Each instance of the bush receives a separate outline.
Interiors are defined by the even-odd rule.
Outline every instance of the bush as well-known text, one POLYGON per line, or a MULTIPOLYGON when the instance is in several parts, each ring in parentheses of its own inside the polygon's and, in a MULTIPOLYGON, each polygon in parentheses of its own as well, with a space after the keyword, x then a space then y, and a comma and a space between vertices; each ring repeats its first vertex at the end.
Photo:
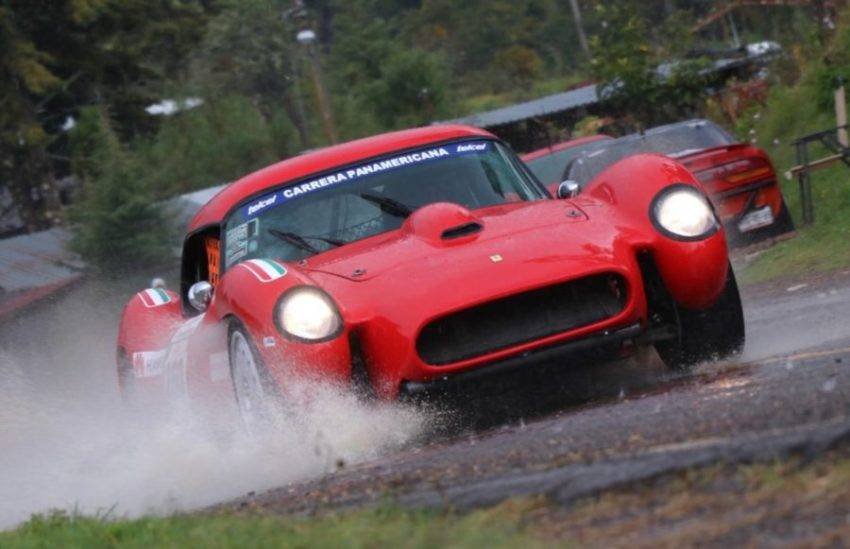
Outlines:
POLYGON ((422 125, 439 118, 446 113, 446 78, 445 63, 439 55, 416 49, 395 50, 383 64, 381 77, 365 85, 366 89, 365 96, 380 123, 386 128, 396 128, 422 125))
POLYGON ((247 98, 240 96, 229 96, 164 120, 157 134, 152 138, 134 143, 134 151, 145 168, 141 175, 156 196, 162 198, 231 181, 251 171, 269 164, 283 156, 297 152, 276 145, 273 135, 277 133, 282 141, 288 138, 287 127, 281 123, 274 130, 247 98))
POLYGON ((107 274, 119 274, 140 266, 162 263, 168 259, 170 233, 165 216, 145 180, 142 166, 117 139, 104 110, 90 107, 82 118, 87 122, 76 127, 72 141, 77 144, 76 157, 87 166, 80 199, 71 211, 74 233, 73 246, 91 265, 107 274))

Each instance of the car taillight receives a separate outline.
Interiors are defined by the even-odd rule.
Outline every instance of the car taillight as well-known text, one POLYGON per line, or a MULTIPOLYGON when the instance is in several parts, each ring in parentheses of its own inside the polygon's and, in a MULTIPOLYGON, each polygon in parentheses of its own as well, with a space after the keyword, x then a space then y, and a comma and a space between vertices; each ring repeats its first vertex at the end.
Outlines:
POLYGON ((730 183, 738 183, 771 175, 772 170, 768 163, 762 158, 755 157, 732 161, 719 166, 696 172, 696 176, 702 183, 706 183, 716 180, 724 180, 730 183))

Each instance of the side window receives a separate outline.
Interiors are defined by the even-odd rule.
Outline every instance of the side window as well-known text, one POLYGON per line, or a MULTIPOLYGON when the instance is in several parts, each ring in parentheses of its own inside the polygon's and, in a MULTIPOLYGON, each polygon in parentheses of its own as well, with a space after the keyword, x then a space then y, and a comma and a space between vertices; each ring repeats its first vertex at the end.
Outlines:
POLYGON ((220 230, 216 227, 190 236, 184 243, 181 265, 181 283, 180 287, 181 301, 184 313, 189 316, 198 314, 188 303, 187 296, 189 288, 195 283, 201 281, 209 281, 214 287, 218 284, 220 273, 220 230))
POLYGON ((208 275, 207 280, 214 287, 218 285, 220 274, 220 239, 212 235, 204 238, 204 246, 206 258, 207 272, 208 275))

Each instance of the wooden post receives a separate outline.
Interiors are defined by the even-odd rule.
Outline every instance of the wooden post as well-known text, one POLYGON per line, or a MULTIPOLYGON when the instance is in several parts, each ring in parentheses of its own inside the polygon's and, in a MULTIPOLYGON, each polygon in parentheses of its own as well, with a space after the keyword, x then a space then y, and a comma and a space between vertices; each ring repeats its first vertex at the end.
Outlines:
POLYGON ((800 195, 802 216, 803 224, 811 224, 814 220, 814 215, 812 199, 810 175, 808 167, 809 162, 808 157, 807 143, 804 141, 798 141, 796 145, 797 164, 803 168, 797 173, 800 195))
POLYGON ((850 140, 848 140, 848 132, 846 127, 847 123, 847 112, 845 90, 844 82, 840 80, 838 88, 835 91, 835 103, 836 125, 839 129, 837 138, 842 147, 847 148, 850 144, 850 140))

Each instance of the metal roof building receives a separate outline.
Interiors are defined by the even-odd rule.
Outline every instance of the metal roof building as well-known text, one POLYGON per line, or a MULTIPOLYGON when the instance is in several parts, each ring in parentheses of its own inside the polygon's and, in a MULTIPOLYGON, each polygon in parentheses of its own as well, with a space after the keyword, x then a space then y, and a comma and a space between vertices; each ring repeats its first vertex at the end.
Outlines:
POLYGON ((535 117, 545 116, 597 103, 599 99, 596 85, 592 84, 568 91, 513 105, 448 121, 450 123, 458 123, 487 128, 508 124, 535 117))

